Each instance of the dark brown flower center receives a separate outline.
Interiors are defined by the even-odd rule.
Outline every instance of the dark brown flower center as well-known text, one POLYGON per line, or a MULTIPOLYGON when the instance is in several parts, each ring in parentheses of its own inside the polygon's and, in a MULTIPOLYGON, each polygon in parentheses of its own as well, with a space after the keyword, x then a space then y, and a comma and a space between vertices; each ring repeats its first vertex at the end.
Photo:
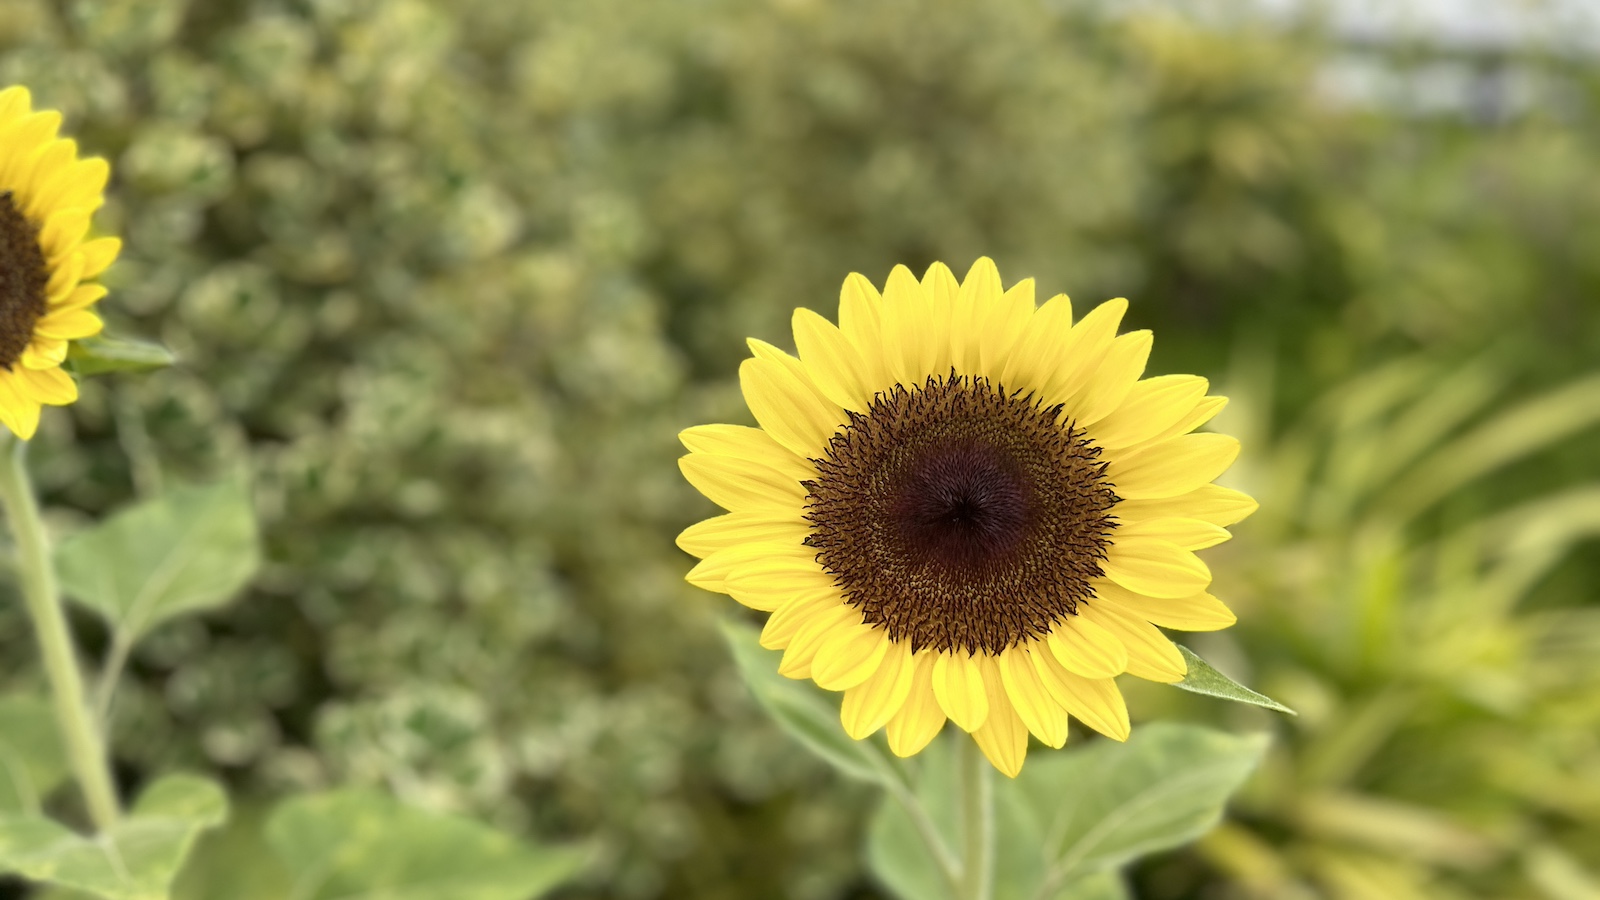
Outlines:
POLYGON ((39 228, 25 217, 10 191, 0 192, 0 366, 9 371, 19 360, 32 339, 35 325, 47 310, 48 264, 39 241, 39 228))
POLYGON ((1114 524, 1109 512, 1118 499, 1106 478, 1100 450, 1055 407, 954 372, 911 389, 900 386, 877 396, 866 414, 850 413, 850 423, 831 439, 825 459, 813 460, 819 475, 808 483, 807 518, 813 529, 807 540, 850 604, 860 609, 866 622, 884 627, 895 641, 910 641, 913 648, 997 653, 1026 639, 1041 636, 1091 594, 1090 581, 1099 576, 1114 524))

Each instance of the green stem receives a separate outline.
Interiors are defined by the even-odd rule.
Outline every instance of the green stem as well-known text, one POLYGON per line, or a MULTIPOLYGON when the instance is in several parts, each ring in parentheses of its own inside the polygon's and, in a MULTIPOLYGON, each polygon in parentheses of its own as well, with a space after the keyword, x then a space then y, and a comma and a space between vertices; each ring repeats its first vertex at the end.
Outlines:
POLYGON ((53 697, 57 721, 63 737, 69 762, 85 796, 91 821, 99 832, 105 832, 116 822, 119 812, 104 744, 87 707, 83 683, 55 577, 48 540, 26 466, 26 442, 11 437, 5 440, 5 464, 0 466, 0 495, 17 544, 17 561, 23 593, 35 630, 53 697))
POLYGON ((962 737, 957 740, 960 751, 958 778, 959 783, 964 846, 960 900, 989 900, 992 895, 994 834, 995 830, 991 767, 974 740, 962 737))

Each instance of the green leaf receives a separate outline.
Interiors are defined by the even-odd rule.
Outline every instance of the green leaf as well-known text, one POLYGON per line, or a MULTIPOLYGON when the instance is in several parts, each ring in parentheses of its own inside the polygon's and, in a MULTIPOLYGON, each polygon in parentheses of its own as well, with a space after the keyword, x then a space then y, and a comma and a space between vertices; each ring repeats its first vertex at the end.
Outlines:
POLYGON ((1217 670, 1187 647, 1177 645, 1188 666, 1186 677, 1174 686, 1191 692, 1258 706, 1293 715, 1298 715, 1294 710, 1258 692, 1243 686, 1217 670))
POLYGON ((500 831, 468 819, 425 812, 378 793, 354 789, 288 799, 273 812, 266 826, 267 840, 297 879, 293 896, 299 900, 431 900, 528 900, 572 878, 586 863, 590 853, 581 847, 534 847, 500 831))
POLYGON ((67 366, 79 376, 90 376, 114 372, 143 372, 171 366, 177 359, 165 346, 145 340, 103 334, 76 340, 69 345, 67 366))
POLYGON ((1032 808, 1049 839, 1044 851, 1052 858, 1053 876, 1066 880, 1118 867, 1144 855, 1180 846, 1204 834, 1220 820, 1225 802, 1256 767, 1268 743, 1266 735, 1237 736, 1197 726, 1157 723, 1139 727, 1125 745, 1102 740, 1079 752, 1050 755, 1029 764, 1030 780, 1013 782, 1012 789, 1020 791, 1019 800, 1032 808))
POLYGON ((102 836, 84 837, 38 814, 0 814, 0 871, 17 872, 26 878, 85 891, 112 900, 166 900, 172 883, 199 833, 224 821, 227 810, 227 797, 217 783, 192 775, 172 775, 159 780, 146 791, 130 814, 102 836))
POLYGON ((786 678, 778 673, 778 664, 783 654, 760 647, 757 630, 746 624, 726 619, 721 622, 721 628, 740 673, 760 704, 786 732, 843 774, 861 780, 882 784, 905 780, 898 764, 875 740, 856 741, 846 734, 840 722, 838 702, 812 683, 786 678))
POLYGON ((43 799, 68 776, 68 768, 53 713, 48 701, 34 696, 9 696, 0 698, 0 812, 39 812, 43 799))
POLYGON ((222 605, 249 583, 260 563, 257 528, 244 479, 236 479, 213 485, 182 488, 125 509, 101 523, 62 542, 55 560, 65 592, 102 614, 131 642, 172 616, 222 605))
MULTIPOLYGON (((1225 801, 1253 770, 1265 746, 1265 737, 1239 737, 1195 726, 1155 724, 1138 727, 1127 744, 1097 739, 1064 751, 1035 750, 1016 780, 995 776, 996 827, 994 900, 1122 900, 1127 894, 1116 870, 1140 856, 1178 846, 1201 835, 1219 820, 1225 801)), ((867 853, 870 870, 893 894, 906 900, 951 900, 951 894, 907 811, 887 796, 869 825, 867 853)), ((962 831, 955 803, 957 789, 951 744, 971 738, 953 730, 943 735, 917 757, 922 764, 915 792, 945 846, 958 847, 962 831)))

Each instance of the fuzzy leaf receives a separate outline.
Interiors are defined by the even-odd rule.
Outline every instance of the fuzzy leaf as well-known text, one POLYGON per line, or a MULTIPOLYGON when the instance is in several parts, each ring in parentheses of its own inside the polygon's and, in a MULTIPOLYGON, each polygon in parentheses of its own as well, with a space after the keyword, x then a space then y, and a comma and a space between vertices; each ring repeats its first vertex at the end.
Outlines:
POLYGON ((1217 670, 1187 647, 1177 645, 1188 666, 1187 677, 1173 686, 1192 692, 1257 706, 1297 716, 1294 710, 1262 694, 1240 684, 1217 670))
POLYGON ((69 346, 67 365, 73 372, 81 376, 90 376, 116 372, 144 372, 171 366, 176 362, 176 357, 169 349, 157 343, 139 339, 103 334, 73 341, 69 346))

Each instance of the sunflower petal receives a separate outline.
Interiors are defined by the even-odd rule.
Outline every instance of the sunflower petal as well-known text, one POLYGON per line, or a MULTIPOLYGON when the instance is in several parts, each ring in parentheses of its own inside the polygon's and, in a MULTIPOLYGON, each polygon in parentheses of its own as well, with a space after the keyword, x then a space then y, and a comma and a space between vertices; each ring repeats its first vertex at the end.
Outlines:
POLYGON ((1170 498, 1192 491, 1212 481, 1231 465, 1239 453, 1240 445, 1236 438, 1222 434, 1203 433, 1180 436, 1150 446, 1129 455, 1114 455, 1107 464, 1106 478, 1114 486, 1119 497, 1128 500, 1140 500, 1170 498))
POLYGON ((952 317, 959 286, 949 268, 941 262, 934 262, 929 266, 920 282, 926 302, 924 314, 927 328, 928 350, 924 359, 928 367, 928 374, 942 376, 947 375, 954 364, 954 358, 951 336, 952 317))
POLYGON ((815 655, 834 630, 861 619, 858 610, 843 604, 813 615, 798 629, 784 652, 779 664, 779 673, 791 679, 802 680, 810 678, 815 655))
POLYGON ((32 369, 43 369, 58 366, 65 361, 68 350, 68 342, 60 339, 53 339, 36 336, 25 349, 21 361, 24 367, 32 369))
POLYGON ((1061 351, 1061 364, 1055 371, 1045 389, 1046 396, 1060 400, 1071 399, 1089 384, 1111 346, 1122 318, 1128 307, 1126 299, 1116 298, 1100 304, 1083 317, 1074 327, 1061 351))
POLYGON ((691 427, 680 432, 679 439, 687 449, 695 452, 755 461, 793 478, 797 482, 815 478, 817 473, 813 465, 774 440, 770 434, 758 428, 724 424, 714 424, 691 427))
POLYGON ((822 688, 832 691, 841 691, 855 687, 865 681, 878 669, 888 650, 890 642, 886 631, 862 622, 836 630, 819 648, 812 664, 812 679, 822 688))
POLYGON ((85 265, 81 277, 86 279, 98 276, 117 258, 122 246, 121 240, 117 238, 105 237, 88 241, 81 245, 80 249, 85 255, 85 265))
POLYGON ((841 722, 847 734, 855 740, 864 739, 886 725, 904 706, 913 686, 916 663, 910 651, 909 642, 891 642, 878 669, 862 683, 846 690, 841 706, 841 722))
POLYGON ((853 272, 845 281, 841 288, 838 320, 840 329, 856 349, 863 363, 866 386, 873 393, 890 388, 892 381, 883 362, 882 298, 875 286, 865 276, 853 272))
POLYGON ((13 370, 15 382, 26 395, 44 404, 60 406, 69 404, 76 401, 79 395, 78 388, 74 380, 66 372, 59 368, 37 370, 21 367, 13 370))
POLYGON ((1118 741, 1126 741, 1131 729, 1125 703, 1113 679, 1087 679, 1068 670, 1043 647, 1036 644, 1031 649, 1031 657, 1044 685, 1053 698, 1065 708, 1068 713, 1099 733, 1118 741))
POLYGON ((998 683, 988 686, 990 711, 982 726, 972 732, 972 737, 992 765, 1009 778, 1016 778, 1023 766, 1028 746, 1028 730, 1019 714, 1012 706, 1003 688, 998 683))
POLYGON ((1194 551, 1215 546, 1230 539, 1231 535, 1226 529, 1200 519, 1175 517, 1161 517, 1124 521, 1116 529, 1116 539, 1121 540, 1131 537, 1145 537, 1168 541, 1186 550, 1194 551))
MULTIPOLYGON (((741 563, 729 572, 724 581, 724 590, 737 601, 750 608, 770 612, 795 596, 805 596, 838 591, 833 579, 815 560, 788 556, 775 556, 741 563)), ((741 548, 737 548, 724 553, 738 552, 741 548)))
POLYGON ((1067 404, 1066 411, 1081 426, 1092 426, 1116 410, 1124 401, 1146 367, 1153 342, 1152 333, 1147 330, 1139 330, 1115 337, 1101 362, 1099 369, 1085 388, 1067 404))
POLYGON ((932 371, 933 347, 926 297, 921 285, 909 269, 898 264, 890 273, 883 292, 883 350, 888 366, 888 372, 895 382, 908 386, 920 385, 932 371))
POLYGON ((91 336, 100 332, 104 326, 102 320, 91 311, 81 310, 59 310, 48 313, 35 326, 35 334, 44 338, 73 340, 91 336))
POLYGON ((87 232, 91 216, 93 210, 83 207, 60 209, 50 214, 40 232, 39 244, 46 257, 52 259, 59 259, 77 246, 87 232))
POLYGON ((1193 553, 1169 541, 1139 536, 1128 537, 1118 536, 1109 547, 1102 565, 1106 578, 1132 591, 1153 597, 1186 597, 1205 590, 1211 582, 1211 574, 1207 566, 1193 553))
POLYGON ((1239 491, 1213 484, 1205 484, 1187 493, 1172 497, 1149 500, 1125 501, 1117 504, 1113 510, 1115 515, 1128 521, 1142 521, 1148 519, 1172 517, 1196 519, 1222 527, 1233 525, 1255 512, 1259 505, 1253 498, 1239 491))
POLYGON ((697 558, 703 558, 715 552, 750 543, 786 543, 801 544, 809 533, 809 527, 794 514, 778 514, 766 512, 739 512, 713 517, 691 525, 678 535, 676 542, 679 548, 697 558))
POLYGON ((1187 671, 1187 664, 1175 645, 1154 626, 1129 614, 1121 612, 1113 605, 1091 604, 1080 607, 1080 614, 1090 618, 1116 635, 1128 651, 1127 673, 1133 676, 1160 683, 1175 683, 1183 679, 1187 671))
POLYGON ((993 289, 998 296, 988 294, 987 274, 980 284, 980 305, 977 310, 978 374, 993 380, 1000 378, 1013 349, 1026 331, 1035 313, 1035 279, 1023 279, 1000 295, 998 273, 994 273, 993 289))
POLYGON ((1163 628, 1193 632, 1214 631, 1229 627, 1236 622, 1236 618, 1229 608, 1212 595, 1204 592, 1181 598, 1154 598, 1133 592, 1102 579, 1094 584, 1097 597, 1163 628))
POLYGON ((998 659, 998 668, 1006 695, 1029 731, 1050 747, 1061 748, 1067 739, 1068 717, 1065 710, 1051 697, 1037 671, 1026 647, 1018 646, 1005 650, 998 659))
POLYGON ((916 654, 912 686, 901 709, 891 717, 886 727, 886 735, 891 751, 901 757, 908 757, 921 751, 943 728, 946 718, 931 686, 932 671, 938 655, 935 651, 925 650, 916 654))
POLYGON ((990 711, 984 685, 983 668, 977 658, 958 651, 940 652, 934 664, 932 674, 932 687, 935 698, 947 717, 963 730, 970 732, 981 726, 990 711))
POLYGON ((1096 623, 1074 615, 1056 624, 1044 640, 1057 660, 1070 670, 1088 678, 1111 678, 1125 671, 1128 653, 1116 636, 1096 623))
POLYGON ((741 387, 748 406, 763 429, 781 444, 804 459, 824 457, 829 439, 845 418, 841 408, 828 401, 781 363, 770 359, 752 358, 744 361, 740 368, 741 387))
POLYGON ((813 618, 843 604, 836 592, 820 592, 809 595, 797 596, 786 601, 770 614, 758 638, 761 646, 770 650, 785 650, 799 630, 813 618))
POLYGON ((57 300, 52 301, 49 308, 53 312, 67 311, 86 308, 105 296, 108 292, 104 285, 96 284, 79 284, 76 288, 57 300))
POLYGON ((868 385, 867 369, 860 354, 841 330, 810 309, 795 309, 792 319, 792 328, 800 356, 812 381, 827 398, 844 409, 864 412, 869 408, 873 394, 868 385))
POLYGON ((698 453, 692 453, 679 459, 679 467, 685 478, 699 491, 718 505, 730 511, 798 512, 804 504, 806 490, 799 482, 769 467, 752 460, 698 453))
POLYGON ((1070 338, 1072 325, 1072 306, 1069 296, 1059 293, 1036 310, 1023 333, 1007 356, 997 382, 1006 390, 1043 391, 1061 361, 1061 355, 1070 338))
POLYGON ((1109 449, 1118 449, 1150 440, 1176 425, 1196 409, 1209 387, 1208 379, 1191 375, 1165 375, 1141 380, 1134 384, 1120 406, 1095 424, 1089 434, 1099 446, 1109 449))

